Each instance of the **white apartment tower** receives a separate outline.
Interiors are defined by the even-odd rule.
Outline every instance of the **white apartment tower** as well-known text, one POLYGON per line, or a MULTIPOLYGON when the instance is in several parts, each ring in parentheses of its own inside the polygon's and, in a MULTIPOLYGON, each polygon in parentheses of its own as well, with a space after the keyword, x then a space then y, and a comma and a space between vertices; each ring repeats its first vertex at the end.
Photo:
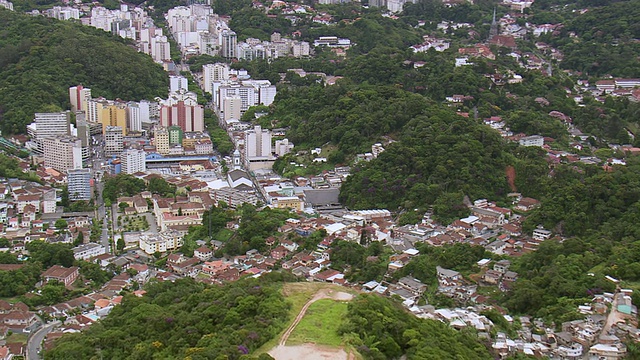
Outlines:
POLYGON ((87 103, 91 98, 91 89, 85 88, 81 85, 76 86, 69 88, 69 94, 71 107, 71 111, 75 112, 76 111, 87 111, 87 103))
POLYGON ((173 76, 173 75, 169 77, 170 81, 170 90, 168 90, 172 93, 177 92, 182 89, 188 92, 188 83, 187 78, 186 78, 182 76, 173 76))
POLYGON ((204 91, 213 94, 213 82, 220 82, 228 80, 230 75, 230 69, 228 65, 223 63, 217 63, 213 64, 207 64, 203 65, 203 79, 204 91))
POLYGON ((90 184, 91 180, 91 169, 67 169, 67 175, 68 189, 69 199, 73 201, 80 200, 91 200, 91 188, 90 184))
POLYGON ((65 172, 70 169, 75 169, 82 168, 82 147, 81 140, 75 137, 69 136, 59 136, 55 137, 49 137, 42 139, 43 147, 44 163, 45 167, 50 167, 58 171, 65 172))
POLYGON ((146 172, 146 155, 143 150, 133 149, 128 149, 121 154, 122 173, 129 174, 133 174, 137 172, 146 172))
POLYGON ((256 125, 253 130, 248 130, 245 135, 245 160, 248 161, 255 158, 264 158, 272 156, 272 150, 271 143, 272 135, 270 130, 262 129, 260 125, 256 125))
POLYGON ((119 154, 123 151, 123 131, 122 127, 118 126, 108 126, 105 128, 104 139, 104 151, 107 156, 119 154))

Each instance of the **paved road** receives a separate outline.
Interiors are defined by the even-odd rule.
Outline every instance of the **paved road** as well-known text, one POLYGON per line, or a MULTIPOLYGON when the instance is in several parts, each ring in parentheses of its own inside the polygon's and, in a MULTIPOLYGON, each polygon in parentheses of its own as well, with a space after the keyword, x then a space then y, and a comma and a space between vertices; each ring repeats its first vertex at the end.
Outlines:
POLYGON ((55 321, 41 327, 34 333, 29 337, 26 349, 26 355, 27 360, 39 360, 42 358, 39 353, 43 339, 54 327, 62 323, 59 321, 55 321))

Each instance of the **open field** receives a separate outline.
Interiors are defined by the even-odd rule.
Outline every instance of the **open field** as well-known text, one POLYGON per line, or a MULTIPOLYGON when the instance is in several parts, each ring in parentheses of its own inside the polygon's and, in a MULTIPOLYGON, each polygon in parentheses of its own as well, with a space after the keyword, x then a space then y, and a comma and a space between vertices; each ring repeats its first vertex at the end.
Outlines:
POLYGON ((337 301, 330 299, 322 299, 315 302, 311 305, 302 319, 292 332, 287 342, 287 345, 297 345, 307 343, 312 343, 322 345, 335 346, 337 347, 342 345, 342 338, 337 332, 341 324, 341 320, 347 313, 347 303, 337 301))
POLYGON ((328 299, 332 298, 336 300, 345 301, 349 300, 358 293, 350 289, 335 285, 326 283, 312 282, 299 282, 295 283, 287 283, 283 285, 282 292, 291 305, 290 314, 290 320, 281 334, 265 344, 261 348, 256 351, 256 354, 267 353, 267 352, 277 360, 286 360, 290 359, 295 360, 305 359, 316 360, 328 359, 341 360, 353 359, 360 358, 352 353, 348 354, 343 349, 327 346, 323 346, 311 344, 305 344, 297 346, 288 346, 284 344, 287 340, 297 325, 304 317, 305 305, 308 309, 314 302, 323 299, 328 299))

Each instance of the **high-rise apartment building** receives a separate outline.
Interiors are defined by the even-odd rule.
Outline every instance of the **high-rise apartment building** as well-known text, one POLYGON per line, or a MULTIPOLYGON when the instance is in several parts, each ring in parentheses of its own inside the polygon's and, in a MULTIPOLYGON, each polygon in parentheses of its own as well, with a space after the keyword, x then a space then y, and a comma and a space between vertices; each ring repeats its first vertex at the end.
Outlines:
POLYGON ((119 126, 108 126, 105 128, 104 139, 104 150, 105 154, 109 156, 119 154, 123 151, 123 129, 119 126))
POLYGON ((70 169, 75 169, 82 168, 82 147, 81 140, 75 137, 69 136, 57 136, 55 137, 47 137, 42 139, 44 160, 45 167, 50 167, 62 172, 65 172, 70 169))
POLYGON ((69 94, 71 107, 71 111, 75 112, 76 111, 87 111, 87 103, 91 98, 91 89, 85 88, 81 85, 76 86, 69 88, 69 94))
POLYGON ((232 97, 227 97, 223 99, 223 107, 222 118, 226 121, 232 119, 240 119, 242 115, 242 100, 240 96, 230 96, 232 97))
POLYGON ((248 161, 254 158, 272 157, 272 148, 271 144, 272 136, 271 131, 267 129, 262 129, 260 125, 256 125, 253 130, 246 131, 245 136, 245 160, 248 161))
POLYGON ((178 101, 178 103, 170 106, 166 105, 162 106, 160 114, 160 124, 165 127, 174 126, 179 126, 184 132, 195 132, 204 131, 204 109, 202 105, 186 105, 184 101, 178 101))
POLYGON ((234 31, 230 30, 223 30, 221 33, 221 39, 222 51, 221 55, 225 58, 230 59, 238 57, 236 53, 237 51, 237 35, 234 31))
POLYGON ((207 64, 203 65, 203 81, 204 91, 213 94, 213 82, 220 82, 229 80, 230 76, 230 69, 228 64, 222 63, 217 63, 213 64, 207 64))
POLYGON ((69 199, 74 201, 79 200, 91 200, 91 169, 67 169, 67 175, 68 189, 69 199))
POLYGON ((142 123, 146 123, 150 122, 150 101, 143 100, 139 102, 128 102, 128 126, 130 131, 135 132, 139 132, 143 130, 142 123))
POLYGON ((128 108, 126 104, 124 103, 106 102, 108 103, 100 103, 98 110, 98 122, 102 123, 104 127, 106 135, 106 128, 110 126, 116 126, 122 128, 122 134, 125 135, 127 134, 127 118, 128 108))
POLYGON ((170 87, 169 91, 172 93, 174 92, 178 92, 181 90, 188 91, 188 83, 187 78, 186 78, 182 76, 173 76, 173 75, 169 77, 170 83, 170 87))
POLYGON ((146 155, 143 150, 133 149, 128 149, 122 153, 120 157, 122 173, 129 174, 133 174, 137 172, 146 172, 146 155))

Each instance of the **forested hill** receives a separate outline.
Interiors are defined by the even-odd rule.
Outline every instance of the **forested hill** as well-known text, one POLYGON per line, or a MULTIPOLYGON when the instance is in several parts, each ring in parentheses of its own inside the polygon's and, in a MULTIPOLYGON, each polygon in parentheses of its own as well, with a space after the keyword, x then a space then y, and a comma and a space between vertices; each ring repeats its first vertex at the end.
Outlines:
POLYGON ((538 181, 546 172, 546 165, 536 150, 518 148, 503 141, 498 133, 472 119, 455 114, 452 110, 434 106, 408 122, 404 127, 398 142, 392 144, 374 161, 359 164, 343 185, 341 191, 342 201, 351 208, 412 208, 434 203, 434 215, 444 221, 450 221, 456 216, 465 216, 467 209, 461 203, 465 194, 473 198, 503 198, 510 191, 505 170, 512 165, 518 174, 515 185, 521 191, 530 193, 539 187, 538 181))
POLYGON ((69 106, 68 87, 80 84, 91 88, 93 97, 130 100, 150 99, 157 96, 166 96, 168 83, 167 74, 145 54, 139 53, 126 41, 101 30, 67 21, 60 21, 44 17, 34 17, 0 9, 0 119, 2 131, 6 133, 21 133, 25 131, 25 126, 32 121, 34 112, 65 110, 69 106))

